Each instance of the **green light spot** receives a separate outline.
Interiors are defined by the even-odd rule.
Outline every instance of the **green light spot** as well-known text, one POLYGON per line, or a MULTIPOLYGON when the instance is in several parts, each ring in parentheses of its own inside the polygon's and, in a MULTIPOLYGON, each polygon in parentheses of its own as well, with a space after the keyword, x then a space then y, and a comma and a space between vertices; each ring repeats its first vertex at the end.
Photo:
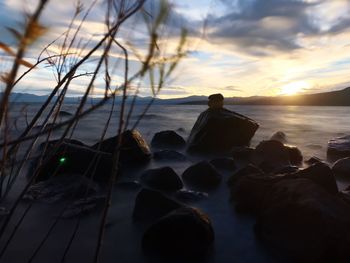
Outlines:
POLYGON ((67 160, 66 157, 61 157, 59 160, 59 162, 61 165, 67 162, 65 161, 67 160))

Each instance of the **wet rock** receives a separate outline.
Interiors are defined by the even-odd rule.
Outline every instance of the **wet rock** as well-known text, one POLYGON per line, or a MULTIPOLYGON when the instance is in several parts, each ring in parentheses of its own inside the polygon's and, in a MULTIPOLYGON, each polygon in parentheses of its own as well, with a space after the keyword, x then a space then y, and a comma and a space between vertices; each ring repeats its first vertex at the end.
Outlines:
POLYGON ((299 171, 300 172, 295 173, 294 175, 300 178, 306 178, 311 180, 315 183, 320 186, 324 189, 331 194, 336 194, 338 193, 338 189, 334 175, 331 169, 327 164, 323 163, 315 163, 307 168, 299 171))
POLYGON ((222 179, 222 175, 217 171, 213 165, 206 161, 203 161, 193 165, 186 169, 182 175, 183 180, 191 186, 197 189, 197 187, 200 191, 201 189, 206 190, 211 189, 217 187, 220 183, 222 179))
POLYGON ((141 189, 136 198, 134 207, 133 214, 134 219, 148 221, 152 221, 158 219, 176 209, 183 207, 183 205, 176 201, 167 197, 160 192, 148 189, 141 189))
POLYGON ((156 255, 167 259, 172 259, 181 260, 177 262, 186 262, 201 259, 205 257, 214 241, 214 232, 209 217, 198 209, 186 207, 174 211, 162 218, 148 229, 145 233, 142 240, 142 246, 146 254, 156 255))
POLYGON ((169 130, 165 131, 162 131, 155 134, 151 142, 152 147, 164 149, 179 149, 185 147, 186 143, 184 139, 178 134, 174 131, 169 130))
POLYGON ((332 169, 333 173, 337 176, 346 177, 350 179, 350 157, 348 157, 346 158, 340 159, 333 164, 332 169))
MULTIPOLYGON (((41 166, 37 177, 37 181, 45 180, 51 177, 60 175, 65 173, 69 173, 85 175, 99 181, 105 181, 110 178, 112 167, 112 155, 108 153, 98 152, 88 147, 75 144, 63 143, 57 147, 51 146, 53 147, 48 146, 44 155, 45 158, 41 166)), ((39 161, 37 159, 33 164, 32 172, 39 161)))
POLYGON ((266 172, 270 172, 275 170, 280 169, 291 164, 289 158, 289 153, 286 147, 279 141, 270 140, 268 141, 264 141, 260 142, 252 154, 251 159, 252 164, 256 165, 266 172))
POLYGON ((234 173, 229 178, 227 182, 228 186, 231 187, 242 177, 248 175, 252 175, 250 174, 261 176, 265 175, 263 171, 259 168, 251 164, 248 164, 248 165, 240 169, 234 173))
POLYGON ((259 126, 254 120, 224 108, 220 108, 212 109, 210 108, 202 113, 201 113, 191 131, 188 141, 188 151, 192 153, 229 153, 234 146, 249 146, 250 140, 254 135, 259 126))
POLYGON ((302 164, 303 158, 301 151, 296 147, 294 146, 285 146, 288 152, 289 158, 291 164, 294 165, 300 166, 302 164))
POLYGON ((244 146, 240 147, 233 147, 231 154, 234 159, 241 160, 248 160, 250 159, 252 154, 254 150, 255 149, 250 147, 244 146))
POLYGON ((22 199, 30 200, 34 200, 46 203, 54 203, 56 202, 77 199, 95 194, 98 190, 98 186, 92 181, 85 177, 79 175, 71 174, 67 174, 55 177, 54 177, 42 182, 37 183, 31 186, 28 190, 22 199))
POLYGON ((307 160, 304 162, 308 165, 311 165, 317 163, 319 163, 324 162, 319 158, 314 156, 312 157, 311 157, 307 160))
POLYGON ((157 190, 166 191, 175 191, 180 189, 184 186, 181 180, 174 170, 170 167, 162 167, 160 168, 146 170, 142 175, 141 174, 140 181, 149 187, 153 188, 157 190))
POLYGON ((176 151, 172 150, 163 150, 155 152, 154 151, 153 158, 154 159, 158 161, 186 161, 187 159, 188 158, 184 155, 176 151))
POLYGON ((220 169, 231 171, 235 170, 236 169, 236 165, 234 160, 232 158, 228 158, 222 157, 224 158, 216 158, 211 160, 210 162, 215 168, 220 169))
POLYGON ((291 165, 283 167, 282 168, 274 171, 273 174, 289 174, 294 173, 298 171, 299 171, 299 167, 291 165))
POLYGON ((184 202, 188 202, 201 200, 206 198, 208 197, 208 193, 195 191, 182 189, 183 190, 180 190, 175 193, 175 197, 179 200, 184 202))
POLYGON ((350 136, 348 135, 349 136, 340 137, 333 139, 328 142, 327 157, 328 161, 334 162, 339 159, 345 158, 346 157, 350 157, 350 136))
MULTIPOLYGON (((132 165, 149 161, 151 158, 151 152, 149 147, 147 143, 138 131, 134 130, 126 130, 122 135, 122 140, 120 154, 120 161, 124 164, 131 163, 132 165)), ((114 152, 118 143, 118 136, 115 136, 102 141, 92 146, 93 149, 99 149, 103 152, 112 153, 114 152)))
POLYGON ((286 176, 278 175, 272 176, 256 174, 248 174, 250 175, 243 176, 233 185, 230 188, 231 197, 230 198, 235 204, 238 211, 242 212, 246 212, 255 214, 260 212, 263 200, 274 184, 282 180, 288 180, 286 176))
POLYGON ((268 246, 275 251, 278 250, 283 254, 291 257, 292 262, 346 262, 350 257, 350 251, 348 248, 350 244, 350 210, 348 205, 338 198, 328 193, 316 184, 307 179, 297 179, 293 180, 283 180, 273 185, 265 196, 260 214, 257 219, 256 232, 268 246))
POLYGON ((280 142, 283 144, 287 143, 287 137, 285 133, 281 131, 279 131, 275 133, 271 136, 270 140, 272 140, 280 142))

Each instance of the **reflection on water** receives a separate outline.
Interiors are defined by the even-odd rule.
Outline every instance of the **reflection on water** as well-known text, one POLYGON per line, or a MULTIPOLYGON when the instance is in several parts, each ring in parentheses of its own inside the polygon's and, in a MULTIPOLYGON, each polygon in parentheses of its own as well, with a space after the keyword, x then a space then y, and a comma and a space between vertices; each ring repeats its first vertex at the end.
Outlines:
MULTIPOLYGON (((324 159, 326 155, 326 148, 328 140, 334 137, 346 134, 350 134, 350 107, 319 107, 297 106, 227 106, 227 108, 238 112, 256 120, 261 125, 252 141, 253 146, 263 139, 268 139, 275 131, 282 131, 286 133, 290 144, 298 146, 306 157, 314 155, 324 159)), ((139 125, 138 128, 147 140, 150 141, 154 133, 163 130, 169 129, 178 131, 182 136, 187 137, 199 113, 206 109, 206 106, 170 105, 153 105, 139 125)), ((79 124, 73 137, 81 140, 87 143, 95 143, 101 135, 108 116, 110 104, 85 117, 79 124)), ((17 123, 18 128, 21 129, 25 126, 25 119, 21 111, 22 105, 19 105, 12 108, 12 117, 15 118, 21 115, 22 117, 18 118, 17 123)), ((107 136, 111 136, 117 132, 118 112, 116 111, 114 115, 107 136)), ((142 113, 144 109, 144 105, 135 107, 133 116, 130 121, 130 126, 132 126, 142 113)), ((29 120, 38 106, 34 105, 27 107, 29 120)), ((64 109, 71 112, 75 110, 75 105, 66 105, 64 109)))

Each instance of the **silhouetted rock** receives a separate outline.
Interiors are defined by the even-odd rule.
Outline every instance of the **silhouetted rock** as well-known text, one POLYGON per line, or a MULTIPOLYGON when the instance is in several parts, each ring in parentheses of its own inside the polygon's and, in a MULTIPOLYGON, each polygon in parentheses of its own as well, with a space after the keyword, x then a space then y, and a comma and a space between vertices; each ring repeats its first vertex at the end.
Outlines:
POLYGON ((287 143, 287 137, 285 133, 281 131, 279 131, 275 133, 271 136, 270 140, 278 141, 282 143, 283 144, 287 143))
POLYGON ((146 189, 141 189, 136 198, 133 213, 133 217, 139 220, 150 221, 155 220, 169 213, 174 210, 179 208, 183 206, 183 205, 176 201, 167 197, 161 193, 157 191, 146 189))
POLYGON ((187 159, 187 157, 181 153, 178 152, 173 150, 162 150, 160 151, 154 152, 153 156, 153 160, 154 159, 158 161, 169 161, 167 160, 176 161, 186 161, 187 159))
POLYGON ((145 253, 162 257, 165 257, 167 260, 172 259, 180 260, 177 262, 193 262, 193 261, 205 258, 205 257, 214 241, 214 232, 209 217, 198 209, 186 207, 176 210, 161 219, 150 227, 145 233, 142 240, 142 245, 145 253))
POLYGON ((303 157, 301 152, 297 147, 293 146, 285 146, 288 152, 290 163, 293 165, 301 165, 303 160, 303 157))
POLYGON ((152 147, 164 149, 179 149, 185 147, 186 143, 184 139, 178 134, 174 131, 169 130, 165 131, 162 131, 155 134, 151 142, 152 147))
MULTIPOLYGON (((108 153, 98 152, 86 146, 81 146, 77 144, 63 143, 58 147, 53 144, 49 143, 38 175, 37 178, 38 181, 47 179, 54 176, 59 176, 65 173, 85 175, 89 177, 93 176, 93 180, 103 181, 108 180, 110 177, 112 169, 112 155, 108 153)), ((33 166, 34 168, 37 164, 37 160, 33 166)))
POLYGON ((287 255, 294 262, 347 262, 350 257, 350 250, 348 249, 350 244, 350 207, 340 199, 328 193, 320 187, 308 179, 296 179, 294 180, 283 180, 273 185, 269 190, 265 196, 260 214, 257 219, 256 231, 266 244, 270 246, 274 251, 279 250, 282 254, 287 255))
POLYGON ((188 141, 188 151, 192 153, 229 153, 234 146, 248 146, 251 140, 259 126, 255 121, 237 113, 228 110, 223 108, 210 109, 210 108, 202 113, 201 113, 191 131, 188 141))
POLYGON ((291 164, 289 158, 289 153, 286 147, 281 142, 273 140, 265 141, 260 142, 253 152, 251 158, 251 162, 255 165, 259 167, 266 172, 270 172, 282 168, 291 164))
POLYGON ((327 164, 323 163, 315 163, 307 168, 300 171, 294 174, 300 178, 306 178, 311 180, 315 183, 320 186, 324 189, 331 194, 336 194, 338 193, 338 189, 334 175, 331 169, 327 164))
POLYGON ((313 156, 308 159, 309 160, 304 161, 307 165, 311 165, 317 163, 323 162, 320 158, 313 156))
POLYGON ((346 157, 350 157, 350 136, 348 135, 349 136, 340 137, 333 139, 328 142, 327 157, 328 160, 332 162, 337 161, 335 160, 341 159, 346 157))
POLYGON ((228 186, 231 187, 242 177, 248 175, 252 175, 250 174, 262 176, 265 175, 263 171, 259 168, 251 164, 248 164, 248 165, 242 168, 241 168, 230 176, 227 182, 228 186))
POLYGON ((348 157, 346 158, 340 159, 334 163, 333 167, 332 168, 333 173, 337 176, 348 177, 346 178, 350 179, 350 157, 348 157))
MULTIPOLYGON (((147 143, 138 131, 134 130, 127 130, 121 135, 122 139, 120 151, 120 160, 123 164, 130 163, 133 165, 137 164, 139 162, 146 162, 150 160, 151 156, 151 152, 149 147, 147 143)), ((93 149, 98 149, 103 152, 112 153, 114 152, 117 146, 118 142, 118 136, 115 136, 104 140, 92 146, 93 149)))
POLYGON ((181 180, 174 170, 170 167, 163 167, 159 168, 146 170, 140 177, 141 182, 152 188, 163 191, 175 191, 180 189, 184 186, 181 180))
POLYGON ((260 212, 263 200, 274 184, 282 180, 289 180, 287 176, 282 176, 278 175, 272 176, 257 174, 250 174, 240 177, 230 188, 231 195, 230 199, 235 203, 237 210, 244 212, 253 213, 255 214, 260 212))
POLYGON ((234 160, 231 158, 227 158, 223 157, 221 158, 217 158, 210 161, 210 162, 215 168, 220 169, 232 171, 236 169, 236 165, 234 160))
POLYGON ((241 160, 249 160, 251 158, 251 154, 252 154, 254 150, 255 149, 250 147, 244 146, 240 146, 242 147, 233 147, 231 154, 234 159, 241 160))
POLYGON ((181 201, 186 202, 191 202, 200 200, 208 197, 208 193, 195 191, 182 189, 183 190, 179 190, 175 193, 175 197, 181 201))
POLYGON ((291 165, 287 166, 281 168, 274 171, 273 174, 289 174, 294 173, 299 171, 299 167, 291 165))
POLYGON ((209 189, 214 188, 219 185, 222 179, 222 178, 221 174, 217 171, 213 165, 206 161, 203 161, 193 165, 186 169, 182 175, 183 180, 191 186, 195 188, 206 190, 209 189))

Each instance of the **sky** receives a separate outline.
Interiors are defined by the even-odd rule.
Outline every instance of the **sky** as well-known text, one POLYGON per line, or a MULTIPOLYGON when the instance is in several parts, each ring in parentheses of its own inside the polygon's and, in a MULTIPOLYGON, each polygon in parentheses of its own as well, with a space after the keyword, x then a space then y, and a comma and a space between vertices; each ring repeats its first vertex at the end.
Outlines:
MULTIPOLYGON (((220 93, 227 97, 292 95, 298 93, 314 93, 350 87, 350 0, 171 0, 171 10, 167 24, 161 27, 159 46, 165 56, 173 54, 180 39, 180 33, 183 28, 187 29, 186 55, 166 82, 157 97, 169 98, 220 93)), ((30 46, 25 56, 27 61, 34 63, 43 48, 65 32, 74 12, 75 1, 69 0, 54 1, 50 0, 40 19, 40 23, 48 29, 43 36, 30 46)), ((149 41, 143 16, 140 12, 122 25, 116 39, 130 48, 129 61, 131 74, 138 71, 141 65, 136 54, 146 54, 149 41)), ((15 49, 17 41, 6 28, 11 27, 19 30, 25 18, 24 14, 33 12, 38 0, 0 0, 0 41, 15 49)), ((25 92, 41 95, 49 93, 55 85, 55 71, 45 63, 35 69, 15 87, 15 92, 25 92)), ((88 47, 92 47, 101 37, 105 31, 104 21, 105 7, 102 0, 97 0, 83 25, 79 38, 88 47)), ((111 63, 119 63, 113 73, 113 85, 119 85, 123 80, 123 56, 119 47, 113 47, 111 54, 111 63)), ((81 95, 89 80, 88 76, 74 79, 69 89, 69 95, 76 96, 81 95)), ((143 8, 149 19, 155 18, 160 4, 160 0, 148 0, 143 8)), ((4 51, 0 49, 0 73, 6 72, 11 64, 11 58, 4 51)), ((139 95, 146 96, 152 95, 149 80, 145 79, 139 83, 133 83, 134 87, 140 87, 139 95)), ((98 50, 78 73, 91 72, 102 51, 98 50)), ((102 94, 105 81, 103 71, 96 81, 94 91, 96 95, 102 94)), ((77 27, 93 0, 81 0, 84 10, 74 23, 73 28, 77 27)), ((50 46, 43 56, 57 54, 62 37, 50 46)), ((27 68, 21 67, 20 71, 24 72, 27 68)))

